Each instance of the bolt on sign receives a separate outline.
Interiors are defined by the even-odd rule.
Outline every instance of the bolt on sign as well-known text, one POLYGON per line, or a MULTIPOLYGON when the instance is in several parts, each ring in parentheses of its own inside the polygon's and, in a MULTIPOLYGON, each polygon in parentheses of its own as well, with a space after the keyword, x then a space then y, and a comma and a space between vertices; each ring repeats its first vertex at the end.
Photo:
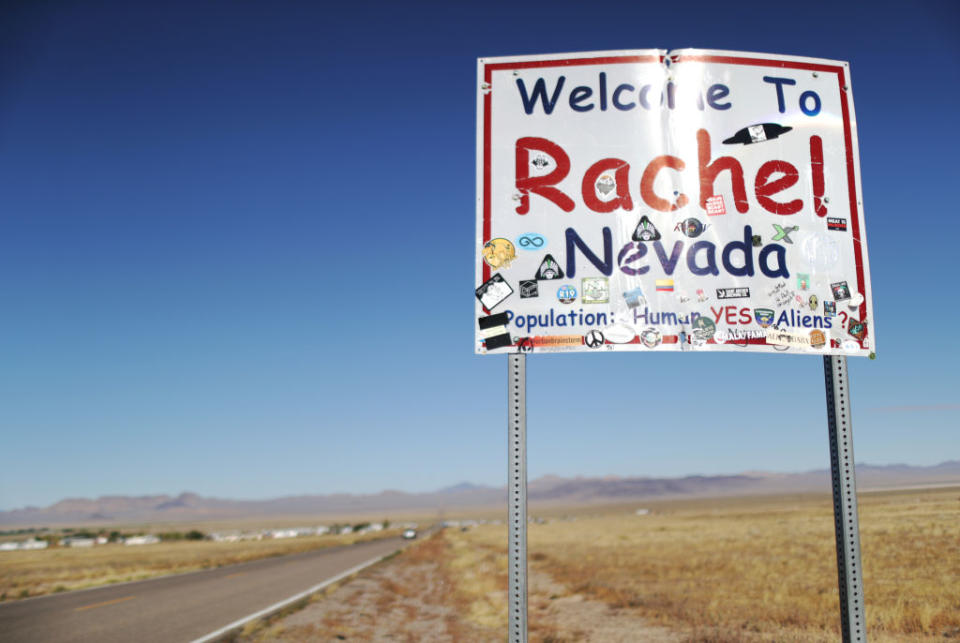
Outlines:
POLYGON ((801 354, 868 355, 877 349, 860 183, 857 133, 848 63, 792 56, 701 50, 638 50, 479 59, 478 64, 477 139, 476 352, 646 350, 699 351, 736 350, 801 354))

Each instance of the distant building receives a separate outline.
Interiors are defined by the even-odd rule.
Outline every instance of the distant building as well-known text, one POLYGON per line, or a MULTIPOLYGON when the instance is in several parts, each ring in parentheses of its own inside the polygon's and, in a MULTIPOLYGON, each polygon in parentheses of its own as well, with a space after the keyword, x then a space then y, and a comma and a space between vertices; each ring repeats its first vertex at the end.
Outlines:
POLYGON ((124 540, 124 544, 128 546, 136 546, 160 543, 161 539, 155 535, 149 534, 147 535, 129 537, 124 540))
POLYGON ((50 544, 45 540, 40 540, 32 539, 30 540, 26 540, 19 544, 19 548, 22 550, 31 550, 46 549, 50 544))
POLYGON ((84 538, 72 537, 62 539, 58 542, 61 546, 76 547, 78 548, 93 547, 96 541, 92 538, 84 538))

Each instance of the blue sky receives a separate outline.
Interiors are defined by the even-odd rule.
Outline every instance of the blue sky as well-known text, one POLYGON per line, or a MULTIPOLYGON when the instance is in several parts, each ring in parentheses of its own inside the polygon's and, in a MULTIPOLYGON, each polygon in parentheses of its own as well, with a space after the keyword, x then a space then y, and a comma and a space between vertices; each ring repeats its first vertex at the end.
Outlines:
MULTIPOLYGON (((955 227, 960 51, 960 9, 952 2, 884 3, 727 3, 590 5, 582 2, 483 3, 344 3, 332 9, 316 2, 90 3, 4 2, 0 20, 0 509, 49 504, 65 497, 193 491, 222 497, 263 498, 289 494, 429 490, 464 481, 500 485, 506 478, 506 356, 473 356, 476 57, 629 48, 697 47, 813 56, 850 61, 857 116, 879 350, 877 360, 850 359, 857 461, 926 464, 960 458, 955 227)), ((820 357, 712 354, 534 355, 528 359, 529 475, 672 475, 825 468, 829 463, 820 357)))

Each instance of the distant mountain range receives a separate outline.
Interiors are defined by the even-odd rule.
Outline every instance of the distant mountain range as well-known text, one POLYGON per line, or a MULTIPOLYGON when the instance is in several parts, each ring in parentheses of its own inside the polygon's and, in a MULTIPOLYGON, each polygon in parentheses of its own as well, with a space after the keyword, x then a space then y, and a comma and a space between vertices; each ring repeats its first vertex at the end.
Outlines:
MULTIPOLYGON (((203 497, 189 492, 174 496, 106 496, 95 499, 66 499, 45 508, 30 507, 0 512, 0 525, 37 526, 72 524, 146 523, 251 519, 273 516, 315 516, 319 518, 385 512, 432 511, 505 506, 506 489, 462 483, 435 492, 415 493, 388 490, 377 494, 359 495, 345 494, 292 496, 266 500, 233 500, 203 497)), ((531 504, 571 505, 598 504, 640 500, 748 495, 799 492, 830 491, 830 477, 828 469, 799 473, 750 472, 723 476, 689 476, 676 478, 616 477, 595 478, 544 476, 528 483, 528 499, 531 504)), ((960 483, 960 461, 947 461, 935 466, 925 467, 898 464, 880 466, 857 464, 857 487, 862 490, 960 483)))

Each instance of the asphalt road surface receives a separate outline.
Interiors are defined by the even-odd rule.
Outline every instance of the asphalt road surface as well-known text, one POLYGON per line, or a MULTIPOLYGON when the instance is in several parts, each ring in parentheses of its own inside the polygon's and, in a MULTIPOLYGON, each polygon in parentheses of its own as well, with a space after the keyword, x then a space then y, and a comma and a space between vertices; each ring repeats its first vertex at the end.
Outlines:
POLYGON ((360 544, 323 549, 305 553, 265 559, 208 570, 86 590, 71 592, 0 604, 0 642, 80 642, 188 642, 205 636, 227 625, 302 592, 363 563, 389 554, 401 548, 403 540, 396 537, 360 544))

